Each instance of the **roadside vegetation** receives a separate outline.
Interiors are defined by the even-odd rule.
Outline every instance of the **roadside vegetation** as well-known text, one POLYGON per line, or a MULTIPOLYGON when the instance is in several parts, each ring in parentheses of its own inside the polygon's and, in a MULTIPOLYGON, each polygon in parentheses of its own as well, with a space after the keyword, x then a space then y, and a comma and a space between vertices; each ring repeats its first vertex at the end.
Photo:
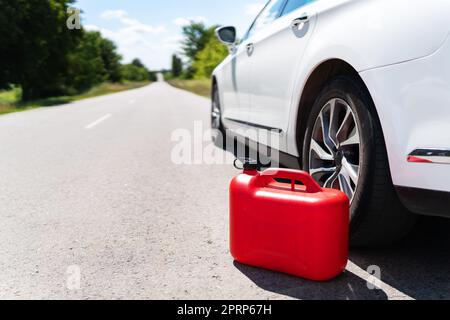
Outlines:
POLYGON ((151 81, 143 81, 139 82, 106 83, 104 83, 96 86, 83 93, 69 96, 61 96, 45 98, 32 101, 22 101, 21 96, 21 88, 14 88, 8 91, 0 91, 0 114, 19 112, 41 107, 45 107, 58 105, 95 97, 139 88, 149 84, 151 81))
POLYGON ((217 40, 215 33, 216 26, 209 27, 202 23, 191 22, 189 25, 183 27, 182 31, 183 35, 182 48, 180 54, 173 55, 172 60, 172 70, 165 73, 165 77, 168 82, 175 87, 193 92, 206 97, 210 97, 211 87, 211 83, 210 79, 213 71, 228 55, 228 48, 217 40))
POLYGON ((0 113, 19 111, 41 106, 54 105, 100 95, 135 88, 156 80, 156 74, 149 71, 137 58, 130 63, 124 64, 115 44, 102 36, 99 32, 85 30, 80 24, 80 29, 69 29, 66 24, 71 18, 68 8, 73 4, 74 0, 16 0, 5 2, 0 11, 0 40, 2 46, 0 53, 0 113))
POLYGON ((210 98, 211 96, 211 81, 208 79, 194 79, 190 80, 184 79, 170 79, 172 80, 168 80, 168 83, 177 88, 189 91, 202 96, 210 98))

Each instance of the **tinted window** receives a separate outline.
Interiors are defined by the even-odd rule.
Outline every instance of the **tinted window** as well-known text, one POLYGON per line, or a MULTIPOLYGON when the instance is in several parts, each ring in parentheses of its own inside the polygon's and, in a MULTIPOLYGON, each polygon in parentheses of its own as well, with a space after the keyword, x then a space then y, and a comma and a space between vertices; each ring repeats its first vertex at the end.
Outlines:
POLYGON ((280 16, 284 6, 286 0, 271 0, 261 12, 256 19, 245 37, 246 38, 250 37, 253 34, 276 19, 280 16))
POLYGON ((288 0, 286 6, 283 11, 283 15, 286 15, 299 8, 309 3, 315 1, 313 0, 288 0))

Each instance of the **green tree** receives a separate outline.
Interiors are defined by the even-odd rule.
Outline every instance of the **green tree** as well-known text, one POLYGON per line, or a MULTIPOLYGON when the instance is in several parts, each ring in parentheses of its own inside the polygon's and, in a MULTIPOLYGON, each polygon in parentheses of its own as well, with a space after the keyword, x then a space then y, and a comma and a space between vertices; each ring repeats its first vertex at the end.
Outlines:
POLYGON ((100 33, 98 32, 88 32, 84 31, 80 42, 77 48, 69 54, 69 68, 66 82, 69 89, 69 93, 74 93, 84 91, 89 89, 93 86, 101 83, 107 80, 109 75, 104 62, 102 52, 102 46, 105 42, 100 33))
POLYGON ((183 71, 183 63, 181 59, 175 54, 172 57, 172 75, 175 77, 180 77, 183 71))
POLYGON ((0 55, 0 87, 5 87, 12 83, 22 86, 22 96, 24 100, 36 99, 63 93, 66 74, 68 67, 68 54, 73 51, 77 44, 81 35, 80 30, 69 30, 65 24, 68 18, 67 9, 74 1, 70 0, 0 0, 0 42, 1 46, 0 55))
POLYGON ((146 69, 145 65, 142 63, 140 59, 136 58, 132 60, 131 64, 139 68, 143 68, 146 69))
POLYGON ((150 76, 149 71, 144 67, 140 67, 132 63, 128 64, 126 64, 121 66, 121 73, 123 80, 135 82, 148 80, 150 76))
POLYGON ((157 80, 157 72, 153 71, 149 71, 148 74, 148 80, 152 82, 156 82, 157 80))
POLYGON ((194 61, 197 54, 200 51, 205 47, 210 38, 214 33, 214 29, 208 28, 202 23, 191 22, 190 24, 183 27, 182 32, 184 39, 182 42, 182 49, 186 57, 192 61, 194 61))
POLYGON ((121 75, 123 80, 135 82, 143 81, 152 80, 152 78, 156 76, 149 71, 145 66, 140 59, 136 58, 135 57, 130 64, 126 64, 121 66, 121 75))
POLYGON ((206 27, 204 23, 191 22, 191 24, 187 25, 182 28, 182 32, 184 39, 182 42, 182 48, 184 56, 189 60, 188 67, 186 72, 186 76, 191 79, 196 72, 194 65, 198 53, 203 50, 211 38, 215 36, 215 26, 210 27, 206 27))
POLYGON ((197 53, 196 58, 193 64, 195 71, 194 77, 198 79, 209 78, 216 67, 226 58, 229 53, 228 48, 224 45, 219 42, 215 37, 211 37, 206 45, 203 50, 197 53))
POLYGON ((120 71, 122 57, 117 53, 117 48, 115 44, 111 41, 107 39, 102 38, 99 44, 100 46, 101 55, 104 67, 106 71, 107 75, 109 81, 114 82, 119 82, 122 80, 121 75, 121 69, 120 71))

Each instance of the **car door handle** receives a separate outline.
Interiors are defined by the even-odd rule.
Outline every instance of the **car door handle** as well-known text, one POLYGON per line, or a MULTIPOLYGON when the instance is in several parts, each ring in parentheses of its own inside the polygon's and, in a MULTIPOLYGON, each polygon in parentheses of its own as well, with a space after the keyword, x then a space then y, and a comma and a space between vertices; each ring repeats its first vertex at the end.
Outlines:
POLYGON ((306 12, 299 17, 293 20, 291 26, 293 27, 297 27, 297 28, 302 24, 307 23, 310 19, 310 18, 306 12))
POLYGON ((250 43, 246 45, 247 52, 248 56, 251 56, 253 54, 254 50, 254 44, 252 43, 250 43))
POLYGON ((310 17, 308 14, 304 13, 299 17, 293 20, 291 24, 291 28, 296 37, 300 38, 304 36, 305 36, 309 29, 309 25, 308 22, 310 21, 310 17))

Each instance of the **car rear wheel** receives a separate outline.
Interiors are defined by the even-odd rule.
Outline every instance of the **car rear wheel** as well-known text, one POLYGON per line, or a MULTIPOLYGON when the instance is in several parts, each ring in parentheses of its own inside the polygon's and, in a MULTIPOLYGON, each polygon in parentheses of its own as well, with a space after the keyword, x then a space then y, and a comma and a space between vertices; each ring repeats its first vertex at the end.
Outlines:
POLYGON ((215 144, 223 148, 225 147, 226 132, 222 123, 222 111, 220 101, 220 97, 217 85, 215 83, 213 86, 212 92, 211 115, 211 119, 212 139, 215 144))
POLYGON ((322 187, 339 189, 347 194, 351 202, 351 233, 350 238, 353 246, 381 245, 391 243, 405 236, 414 224, 416 217, 405 209, 400 202, 393 186, 382 129, 369 94, 356 81, 348 77, 336 77, 322 90, 310 112, 303 144, 303 166, 322 187))

